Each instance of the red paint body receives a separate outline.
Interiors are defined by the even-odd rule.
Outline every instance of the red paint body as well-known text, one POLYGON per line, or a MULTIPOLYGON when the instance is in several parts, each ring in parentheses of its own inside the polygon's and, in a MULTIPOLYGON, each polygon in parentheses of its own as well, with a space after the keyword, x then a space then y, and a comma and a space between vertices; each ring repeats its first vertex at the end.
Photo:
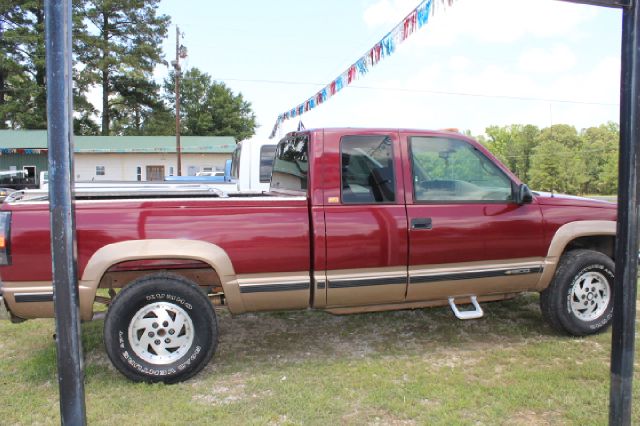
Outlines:
MULTIPOLYGON (((492 160, 517 186, 521 182, 478 143, 458 134, 408 130, 322 129, 309 131, 309 187, 306 200, 262 197, 256 198, 99 201, 80 201, 76 202, 79 277, 95 251, 108 244, 129 240, 152 239, 192 239, 215 243, 227 252, 237 274, 369 268, 446 264, 462 262, 545 256, 551 239, 557 229, 565 223, 581 220, 615 220, 615 206, 610 203, 574 198, 536 196, 531 204, 495 203, 422 204, 414 202, 407 137, 412 136, 441 136, 467 141, 492 160), (391 204, 342 205, 338 202, 341 188, 339 143, 342 135, 386 135, 392 139, 396 177, 396 202, 391 204), (410 230, 409 222, 416 217, 433 218, 433 229, 427 232, 410 230)), ((48 204, 18 203, 2 205, 2 211, 12 211, 11 236, 12 265, 0 267, 2 281, 51 281, 51 266, 48 204)))

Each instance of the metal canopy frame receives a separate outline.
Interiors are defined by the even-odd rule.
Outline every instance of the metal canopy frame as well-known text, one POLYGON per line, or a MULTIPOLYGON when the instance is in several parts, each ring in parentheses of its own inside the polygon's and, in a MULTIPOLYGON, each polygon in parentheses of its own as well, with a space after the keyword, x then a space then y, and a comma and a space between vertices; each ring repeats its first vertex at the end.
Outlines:
POLYGON ((585 4, 608 7, 616 8, 631 7, 633 0, 560 0, 562 1, 574 3, 585 4))
MULTIPOLYGON (((84 392, 84 374, 80 328, 76 254, 75 213, 73 199, 73 168, 71 0, 49 0, 45 2, 47 86, 47 108, 50 182, 49 186, 54 294, 56 320, 58 372, 61 418, 63 424, 86 424, 84 392)), ((568 2, 623 9, 621 93, 618 216, 616 247, 616 266, 611 364, 610 412, 609 419, 611 425, 631 425, 631 420, 637 281, 639 174, 640 110, 640 12, 637 0, 559 0, 568 2)))
POLYGON ((618 217, 615 249, 616 257, 615 261, 614 304, 612 326, 612 347, 610 367, 610 391, 609 424, 614 425, 630 425, 632 413, 632 386, 634 363, 635 329, 638 261, 638 214, 640 163, 639 155, 640 131, 640 8, 637 0, 560 0, 575 3, 579 3, 623 9, 622 28, 620 107, 619 183, 618 188, 618 217))
POLYGON ((82 352, 77 269, 75 213, 72 190, 74 186, 73 162, 72 43, 72 0, 48 0, 44 2, 45 8, 45 34, 46 58, 49 183, 52 267, 56 326, 57 360, 61 422, 65 425, 85 425, 86 421, 83 356, 82 352))

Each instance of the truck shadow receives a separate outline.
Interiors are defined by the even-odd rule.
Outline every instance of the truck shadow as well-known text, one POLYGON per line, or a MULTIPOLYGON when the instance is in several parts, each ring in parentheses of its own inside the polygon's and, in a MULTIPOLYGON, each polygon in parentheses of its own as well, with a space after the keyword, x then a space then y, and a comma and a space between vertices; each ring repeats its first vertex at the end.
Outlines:
POLYGON ((219 313, 220 336, 218 349, 213 364, 218 368, 240 368, 245 369, 247 365, 276 364, 283 362, 319 361, 336 359, 423 354, 446 348, 456 347, 461 350, 478 350, 495 345, 525 343, 530 340, 553 339, 562 338, 543 322, 538 303, 538 294, 527 294, 512 300, 484 304, 485 316, 479 320, 459 321, 448 308, 437 308, 335 316, 327 313, 311 311, 249 314, 233 317, 223 311, 219 313))

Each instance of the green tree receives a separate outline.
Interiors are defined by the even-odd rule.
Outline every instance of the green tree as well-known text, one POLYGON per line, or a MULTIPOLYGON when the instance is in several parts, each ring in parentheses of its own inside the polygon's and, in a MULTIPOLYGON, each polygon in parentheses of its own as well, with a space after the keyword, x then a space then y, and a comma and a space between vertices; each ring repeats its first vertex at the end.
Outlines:
POLYGON ((589 178, 583 192, 589 194, 611 194, 617 192, 617 182, 619 131, 619 126, 615 123, 610 122, 596 127, 591 127, 582 131, 581 135, 583 142, 583 148, 581 152, 585 163, 585 172, 589 178))
POLYGON ((555 141, 572 150, 580 150, 582 147, 582 140, 575 127, 567 124, 556 124, 549 127, 542 129, 539 136, 539 141, 555 141))
MULTIPOLYGON (((0 128, 45 129, 47 124, 46 105, 46 74, 44 22, 44 0, 16 0, 12 2, 2 2, 0 6, 0 128)), ((90 124, 90 117, 94 110, 77 87, 74 91, 74 107, 79 116, 75 119, 85 123, 79 128, 90 124)), ((74 49, 78 49, 78 37, 85 29, 80 13, 85 0, 73 0, 73 30, 74 49)))
POLYGON ((619 128, 617 124, 612 122, 595 127, 591 127, 578 132, 572 125, 558 124, 541 130, 531 125, 491 126, 486 129, 487 137, 478 139, 524 181, 530 183, 532 187, 543 190, 588 194, 612 194, 617 190, 618 168, 618 152, 619 128))
MULTIPOLYGON (((180 92, 181 106, 181 134, 188 135, 233 136, 239 141, 246 139, 254 135, 256 126, 256 119, 250 103, 243 98, 242 94, 235 95, 225 84, 213 81, 209 75, 196 68, 192 68, 186 72, 181 80, 180 92)), ((174 74, 170 73, 169 78, 165 80, 165 88, 170 106, 175 104, 175 94, 174 74)))
POLYGON ((538 136, 538 145, 534 152, 532 159, 531 186, 536 189, 548 191, 555 191, 569 193, 583 193, 589 178, 586 172, 585 157, 580 154, 583 143, 575 128, 568 125, 554 125, 542 130, 538 136))
POLYGON ((44 43, 44 5, 43 0, 19 0, 9 3, 3 2, 0 11, 0 110, 2 127, 38 129, 46 128, 45 58, 44 43))
POLYGON ((483 142, 491 152, 495 155, 515 174, 524 182, 528 182, 530 179, 531 159, 538 142, 538 138, 540 131, 537 126, 529 125, 513 125, 500 127, 496 126, 491 126, 486 129, 488 139, 483 142))
POLYGON ((84 66, 79 76, 79 85, 84 92, 92 85, 98 85, 102 92, 102 108, 101 135, 109 135, 113 118, 117 120, 119 129, 140 129, 143 117, 143 110, 151 108, 159 102, 152 79, 152 73, 155 66, 162 61, 161 41, 165 38, 170 19, 167 15, 157 15, 159 0, 86 0, 82 11, 87 27, 79 37, 80 45, 77 55, 84 66), (133 123, 122 123, 127 116, 133 117, 133 123))
POLYGON ((145 120, 143 124, 143 133, 146 135, 152 135, 156 136, 165 135, 175 135, 175 114, 168 108, 164 105, 160 106, 160 107, 153 109, 149 115, 145 117, 145 120))
POLYGON ((112 133, 118 135, 143 135, 148 134, 146 130, 148 122, 155 111, 160 111, 164 110, 164 106, 158 94, 159 90, 159 86, 155 82, 144 79, 140 79, 130 75, 125 76, 121 76, 114 81, 114 89, 118 94, 112 101, 112 133))

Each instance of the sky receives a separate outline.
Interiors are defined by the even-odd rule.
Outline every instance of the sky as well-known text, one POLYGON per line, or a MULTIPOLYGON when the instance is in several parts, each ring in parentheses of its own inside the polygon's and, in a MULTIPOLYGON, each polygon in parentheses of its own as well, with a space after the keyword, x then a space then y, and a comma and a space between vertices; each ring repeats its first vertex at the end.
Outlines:
MULTIPOLYGON (((547 0, 456 0, 451 7, 439 7, 428 23, 399 46, 394 54, 384 59, 364 76, 329 100, 301 117, 306 128, 329 127, 394 127, 428 129, 456 128, 480 135, 491 125, 532 124, 542 127, 560 123, 573 125, 579 129, 619 120, 619 93, 621 14, 619 10, 547 0)), ((188 56, 182 63, 183 69, 197 67, 251 102, 258 124, 255 139, 264 139, 268 137, 279 114, 297 106, 333 80, 365 53, 419 4, 421 0, 270 0, 162 0, 159 11, 170 16, 172 23, 164 48, 169 62, 175 55, 175 24, 185 34, 180 42, 188 48, 188 56)), ((281 135, 298 127, 297 118, 284 122, 281 135)), ((160 65, 154 74, 159 81, 165 78, 170 70, 160 65)))

